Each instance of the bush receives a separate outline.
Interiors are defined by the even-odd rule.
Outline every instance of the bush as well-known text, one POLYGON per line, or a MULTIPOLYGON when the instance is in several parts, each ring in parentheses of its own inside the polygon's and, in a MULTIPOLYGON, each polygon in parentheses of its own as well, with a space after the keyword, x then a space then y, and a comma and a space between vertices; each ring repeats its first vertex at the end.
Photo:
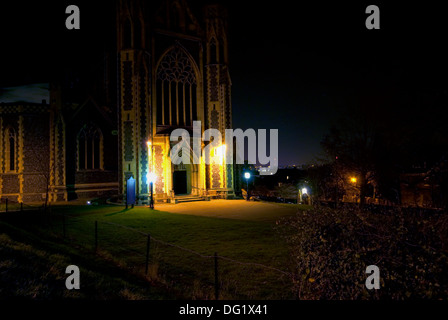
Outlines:
POLYGON ((448 298, 448 269, 447 248, 448 218, 446 214, 438 213, 409 212, 404 209, 386 209, 381 213, 371 213, 352 206, 335 209, 323 207, 317 207, 309 211, 299 212, 296 216, 285 218, 279 221, 277 230, 290 246, 291 258, 291 265, 294 275, 294 288, 299 299, 444 299, 448 298), (368 265, 376 265, 380 268, 381 290, 366 290, 365 283, 368 276, 365 272, 368 265))

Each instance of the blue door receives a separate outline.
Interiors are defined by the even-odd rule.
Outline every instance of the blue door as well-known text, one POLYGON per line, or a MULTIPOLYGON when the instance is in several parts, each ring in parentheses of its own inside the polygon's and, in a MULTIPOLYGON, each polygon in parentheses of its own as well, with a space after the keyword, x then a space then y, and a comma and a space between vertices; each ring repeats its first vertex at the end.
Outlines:
POLYGON ((135 179, 132 177, 130 177, 127 181, 127 204, 134 205, 135 203, 136 198, 135 189, 135 179))

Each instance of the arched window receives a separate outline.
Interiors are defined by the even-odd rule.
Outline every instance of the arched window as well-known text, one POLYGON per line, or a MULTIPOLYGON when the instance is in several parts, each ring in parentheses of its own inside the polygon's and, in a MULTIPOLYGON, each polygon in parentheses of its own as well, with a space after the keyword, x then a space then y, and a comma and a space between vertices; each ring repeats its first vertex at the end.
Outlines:
POLYGON ((157 73, 157 125, 164 125, 191 126, 193 121, 197 116, 197 81, 192 62, 184 51, 180 46, 176 46, 165 55, 158 68, 157 73))
POLYGON ((93 124, 89 124, 82 127, 77 137, 77 158, 78 170, 103 170, 103 156, 102 152, 103 146, 103 137, 100 129, 93 124))
POLYGON ((12 128, 8 128, 5 130, 6 146, 5 154, 6 156, 6 171, 12 172, 16 172, 17 168, 16 162, 17 152, 17 136, 15 130, 12 128))

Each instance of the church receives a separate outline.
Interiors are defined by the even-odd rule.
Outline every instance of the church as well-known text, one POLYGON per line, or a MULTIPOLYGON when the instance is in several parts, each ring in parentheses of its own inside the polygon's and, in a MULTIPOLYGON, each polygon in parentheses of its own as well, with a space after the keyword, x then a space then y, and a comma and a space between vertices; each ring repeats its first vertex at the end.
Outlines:
MULTIPOLYGON (((120 201, 125 198, 128 180, 132 177, 135 181, 135 195, 138 203, 146 203, 150 194, 149 176, 153 181, 154 201, 177 202, 183 199, 230 198, 235 196, 236 185, 235 173, 238 169, 232 164, 226 164, 224 159, 219 163, 206 164, 203 158, 189 163, 172 164, 169 152, 176 143, 169 139, 174 129, 185 129, 192 135, 194 121, 201 121, 201 137, 205 130, 212 128, 224 133, 225 129, 232 128, 231 84, 229 70, 227 13, 224 6, 217 4, 206 4, 192 8, 187 0, 161 0, 155 7, 152 2, 137 0, 116 0, 110 44, 102 54, 101 63, 85 70, 62 71, 48 86, 49 102, 5 101, 0 102, 0 198, 16 202, 55 201, 117 196, 120 201)), ((201 141, 201 149, 205 149, 205 143, 201 141)), ((211 153, 220 153, 219 147, 211 153)))

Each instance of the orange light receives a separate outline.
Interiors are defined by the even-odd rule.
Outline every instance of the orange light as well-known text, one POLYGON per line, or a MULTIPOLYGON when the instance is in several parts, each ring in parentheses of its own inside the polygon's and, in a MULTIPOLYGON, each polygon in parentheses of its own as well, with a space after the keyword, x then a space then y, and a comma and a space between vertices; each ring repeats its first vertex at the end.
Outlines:
POLYGON ((220 146, 215 148, 213 151, 214 160, 216 164, 222 164, 225 158, 226 152, 226 145, 222 145, 220 146))
POLYGON ((151 145, 152 145, 150 141, 147 141, 148 153, 148 157, 152 156, 151 155, 151 145))
POLYGON ((356 183, 357 182, 357 178, 355 177, 353 177, 349 180, 353 183, 356 183))

